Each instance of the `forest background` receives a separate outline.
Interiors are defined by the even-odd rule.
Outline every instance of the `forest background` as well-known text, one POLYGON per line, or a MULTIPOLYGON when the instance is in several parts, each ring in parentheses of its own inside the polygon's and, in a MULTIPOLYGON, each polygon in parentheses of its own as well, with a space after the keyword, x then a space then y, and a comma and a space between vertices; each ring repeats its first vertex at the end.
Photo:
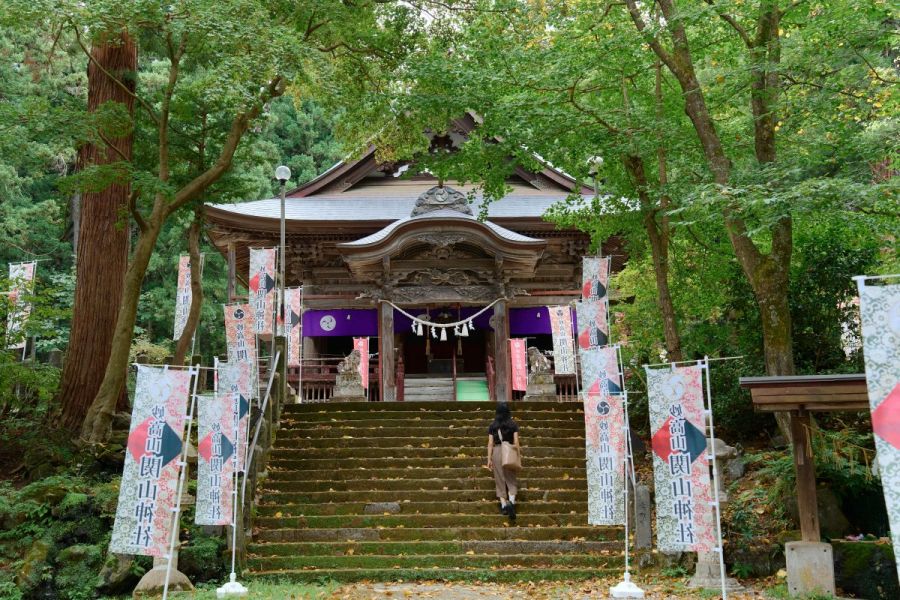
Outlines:
MULTIPOLYGON (((205 202, 229 202, 274 196, 274 166, 290 165, 296 185, 309 179, 373 142, 385 161, 425 150, 424 130, 440 131, 466 110, 479 114, 482 126, 458 154, 425 156, 419 165, 443 177, 477 183, 488 197, 502 197, 505 179, 517 164, 531 164, 533 151, 600 192, 590 208, 566 202, 547 217, 590 232, 595 242, 615 233, 627 240, 628 264, 612 283, 624 301, 614 306, 614 333, 623 344, 631 389, 641 398, 641 363, 703 356, 742 356, 714 368, 714 404, 722 438, 760 452, 778 489, 753 492, 767 515, 778 513, 790 491, 790 458, 774 419, 754 413, 736 378, 747 375, 861 372, 853 275, 900 271, 896 164, 898 144, 896 15, 885 2, 661 1, 649 5, 633 2, 312 2, 300 10, 280 2, 175 2, 167 12, 148 3, 41 1, 8 3, 0 12, 0 249, 0 264, 38 259, 38 280, 27 335, 34 338, 38 364, 19 365, 16 353, 0 353, 0 459, 9 478, 1 511, 13 520, 0 574, 21 572, 23 549, 48 536, 53 548, 75 534, 70 529, 48 533, 53 493, 73 504, 70 516, 89 513, 108 519, 110 498, 87 493, 95 477, 112 486, 118 463, 106 440, 109 425, 88 412, 99 396, 60 390, 61 370, 45 363, 52 350, 61 350, 110 381, 90 359, 91 346, 69 347, 77 276, 76 251, 89 199, 119 193, 110 231, 126 244, 118 264, 94 263, 95 295, 134 296, 133 326, 117 315, 118 301, 96 327, 125 330, 128 362, 141 354, 154 363, 177 350, 171 336, 178 255, 188 252, 190 229, 205 202), (115 74, 121 84, 99 103, 92 82, 115 74), (134 62, 102 70, 103 49, 134 62), (230 148, 227 165, 188 194, 179 195, 217 166, 230 148), (27 499, 34 516, 9 508, 27 499), (130 285, 124 263, 141 266, 130 285)), ((881 488, 869 469, 872 447, 868 418, 861 416, 819 421, 820 478, 836 490, 845 506, 877 500, 881 488)), ((206 361, 225 352, 219 305, 225 298, 225 264, 201 235, 205 257, 196 351, 206 361)), ((105 561, 105 524, 87 536, 91 568, 105 561)), ((751 536, 772 527, 750 512, 739 516, 741 535, 751 536)), ((646 435, 646 403, 636 401, 632 421, 646 435)), ((120 384, 106 391, 119 410, 129 406, 120 384)), ((63 584, 37 575, 30 589, 63 584)), ((42 562, 50 570, 59 556, 51 549, 42 562)), ((877 518, 859 527, 878 528, 877 518)))

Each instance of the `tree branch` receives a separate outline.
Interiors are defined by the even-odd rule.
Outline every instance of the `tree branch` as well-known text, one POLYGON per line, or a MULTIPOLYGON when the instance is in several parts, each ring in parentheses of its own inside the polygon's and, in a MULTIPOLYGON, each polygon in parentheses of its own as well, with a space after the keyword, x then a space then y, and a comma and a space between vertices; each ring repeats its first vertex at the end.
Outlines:
POLYGON ((137 198, 139 194, 137 190, 132 190, 129 195, 127 201, 127 205, 130 213, 134 219, 142 233, 146 231, 148 226, 146 221, 137 207, 137 198))
POLYGON ((727 13, 723 10, 712 0, 705 0, 706 3, 714 9, 721 19, 722 19, 727 23, 738 33, 745 45, 749 48, 753 48, 753 43, 746 31, 737 21, 735 17, 727 13))
POLYGON ((172 201, 165 210, 165 216, 168 216, 189 202, 197 198, 206 188, 217 180, 230 168, 234 154, 243 135, 246 131, 251 121, 259 115, 264 105, 270 100, 283 94, 287 84, 281 76, 277 76, 269 84, 253 106, 247 111, 236 115, 218 157, 213 165, 182 187, 175 195, 172 201))
POLYGON ((677 77, 682 72, 673 57, 663 48, 658 39, 647 31, 647 26, 641 14, 638 6, 636 0, 626 0, 626 4, 630 15, 638 31, 644 38, 654 52, 677 77))
POLYGON ((159 122, 158 118, 149 103, 127 87, 121 80, 116 77, 100 64, 91 53, 89 49, 85 46, 82 40, 77 25, 72 23, 76 38, 78 44, 89 60, 94 65, 127 94, 135 99, 140 104, 155 123, 159 122))

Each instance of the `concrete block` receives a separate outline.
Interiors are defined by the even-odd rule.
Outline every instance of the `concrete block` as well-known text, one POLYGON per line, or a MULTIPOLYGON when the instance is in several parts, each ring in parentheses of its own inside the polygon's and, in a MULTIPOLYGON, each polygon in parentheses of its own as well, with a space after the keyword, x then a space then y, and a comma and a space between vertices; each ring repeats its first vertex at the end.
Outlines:
POLYGON ((835 582, 832 546, 825 542, 800 542, 788 542, 785 546, 788 590, 790 595, 795 597, 813 594, 824 594, 835 595, 835 582))

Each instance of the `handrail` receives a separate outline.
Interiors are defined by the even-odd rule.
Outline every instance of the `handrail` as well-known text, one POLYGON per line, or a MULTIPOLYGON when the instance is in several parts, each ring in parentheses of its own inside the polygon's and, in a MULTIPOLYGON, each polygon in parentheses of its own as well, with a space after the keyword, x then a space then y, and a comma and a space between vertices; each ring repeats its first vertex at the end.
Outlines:
POLYGON ((260 408, 260 415, 257 421, 252 442, 245 449, 242 473, 244 474, 241 491, 241 506, 244 507, 245 496, 247 481, 247 474, 255 453, 251 449, 255 448, 258 441, 262 424, 265 419, 265 413, 269 400, 273 383, 281 353, 280 349, 275 352, 274 360, 270 364, 272 365, 263 401, 260 408))

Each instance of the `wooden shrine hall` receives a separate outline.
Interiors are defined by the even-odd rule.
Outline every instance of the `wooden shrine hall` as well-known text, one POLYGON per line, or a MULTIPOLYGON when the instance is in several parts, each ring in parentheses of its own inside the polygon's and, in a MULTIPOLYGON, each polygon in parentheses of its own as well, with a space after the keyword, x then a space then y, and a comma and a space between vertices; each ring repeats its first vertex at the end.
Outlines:
MULTIPOLYGON (((439 181, 428 173, 414 175, 415 161, 378 163, 374 147, 357 159, 341 162, 313 180, 286 194, 286 287, 303 286, 303 369, 293 369, 288 381, 302 381, 303 400, 329 400, 338 363, 353 350, 353 337, 369 337, 372 356, 368 397, 372 400, 505 400, 522 397, 511 390, 508 338, 527 338, 527 344, 547 351, 552 347, 547 305, 568 304, 580 296, 582 257, 590 251, 589 236, 577 230, 562 230, 542 218, 549 207, 575 193, 589 201, 594 190, 577 186, 574 179, 544 163, 535 172, 518 167, 507 181, 509 194, 487 205, 486 219, 480 221, 483 197, 471 186, 439 181), (474 328, 467 336, 449 334, 446 340, 418 334, 406 313, 433 323, 453 323, 475 315, 490 306, 473 320, 474 328)), ((250 248, 273 247, 279 243, 280 198, 228 204, 210 204, 205 210, 210 240, 228 258, 230 299, 237 299, 235 278, 246 283, 250 248)), ((431 137, 432 146, 452 150, 464 142, 476 124, 471 116, 455 121, 445 135, 431 137)), ((558 392, 562 399, 575 399, 575 377, 557 376, 558 392)), ((604 255, 615 255, 613 269, 621 268, 620 240, 613 238, 602 245, 604 255)))

